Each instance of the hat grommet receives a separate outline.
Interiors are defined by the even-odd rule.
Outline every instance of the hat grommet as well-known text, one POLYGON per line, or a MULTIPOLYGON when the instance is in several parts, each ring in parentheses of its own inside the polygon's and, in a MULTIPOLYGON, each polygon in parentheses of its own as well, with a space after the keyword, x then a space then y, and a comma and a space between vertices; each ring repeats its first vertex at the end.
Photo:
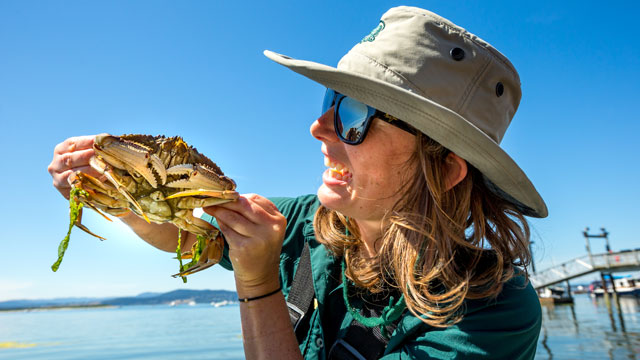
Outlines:
POLYGON ((465 54, 464 50, 458 47, 455 47, 450 50, 450 54, 452 58, 456 61, 460 61, 464 59, 465 55, 465 54))
POLYGON ((496 93, 497 97, 501 97, 503 95, 504 91, 504 86, 502 82, 498 82, 496 85, 496 93))

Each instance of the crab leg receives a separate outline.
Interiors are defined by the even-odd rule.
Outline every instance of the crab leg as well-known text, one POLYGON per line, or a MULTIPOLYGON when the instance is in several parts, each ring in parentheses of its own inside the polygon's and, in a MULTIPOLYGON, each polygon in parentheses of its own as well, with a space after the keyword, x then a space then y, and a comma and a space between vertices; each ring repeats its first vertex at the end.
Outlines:
POLYGON ((130 193, 126 189, 116 178, 108 165, 101 160, 93 156, 90 161, 90 165, 97 170, 103 173, 105 176, 116 188, 138 211, 149 224, 151 222, 140 205, 130 193))
POLYGON ((106 238, 100 236, 94 233, 87 228, 87 227, 80 223, 76 222, 74 225, 87 233, 101 240, 106 240, 106 238))
POLYGON ((216 190, 210 190, 200 189, 198 190, 188 190, 179 192, 166 197, 166 199, 170 199, 174 198, 192 196, 204 196, 225 199, 229 200, 229 201, 237 199, 239 197, 239 193, 235 191, 229 190, 222 190, 224 191, 216 190))
MULTIPOLYGON (((101 190, 107 191, 107 189, 100 181, 93 177, 87 174, 78 171, 69 176, 69 181, 73 187, 81 189, 86 191, 91 194, 92 197, 95 201, 95 197, 105 198, 111 200, 110 198, 98 193, 91 185, 97 186, 101 190), (85 179, 90 183, 88 184, 84 181, 85 179)), ((86 205, 90 207, 97 212, 106 219, 111 222, 112 220, 105 215, 93 204, 86 197, 82 196, 82 202, 86 205)), ((95 236, 94 234, 89 231, 86 227, 80 226, 80 223, 82 215, 82 209, 80 209, 76 223, 80 228, 90 233, 95 236)))
POLYGON ((203 250, 200 258, 197 264, 190 268, 179 273, 172 275, 174 277, 185 276, 193 274, 199 272, 208 268, 218 263, 222 256, 223 240, 219 233, 214 240, 209 241, 203 250))
POLYGON ((101 211, 100 211, 98 207, 97 207, 91 203, 87 201, 88 202, 84 202, 85 204, 95 211, 104 218, 110 222, 112 222, 112 220, 108 217, 101 211))
POLYGON ((122 197, 119 191, 108 183, 106 184, 95 178, 87 174, 78 171, 70 176, 69 181, 73 187, 82 189, 90 194, 89 198, 83 197, 83 203, 91 208, 107 220, 113 221, 103 213, 103 211, 115 216, 120 216, 128 212, 128 201, 122 197))
POLYGON ((136 209, 143 217, 148 223, 151 223, 149 219, 142 208, 132 195, 115 179, 111 172, 105 172, 105 176, 111 181, 119 192, 126 197, 128 201, 133 204, 136 209))
POLYGON ((190 209, 201 208, 210 206, 217 205, 229 202, 234 200, 227 199, 213 198, 203 198, 189 197, 185 197, 180 199, 177 203, 177 207, 180 209, 190 209))
MULTIPOLYGON (((113 209, 118 208, 128 208, 128 201, 125 199, 114 198, 99 192, 92 192, 87 189, 87 190, 91 195, 91 200, 95 203, 105 208, 109 208, 113 209)), ((121 193, 115 192, 119 195, 121 193)))
POLYGON ((82 207, 78 212, 78 216, 76 222, 73 224, 77 227, 89 234, 102 240, 106 240, 107 239, 96 234, 91 231, 85 226, 82 223, 81 225, 82 211, 82 207))
POLYGON ((212 236, 212 232, 215 228, 210 223, 194 216, 193 215, 192 209, 182 209, 184 210, 179 210, 174 213, 175 217, 172 221, 176 225, 194 234, 203 236, 209 238, 212 236))

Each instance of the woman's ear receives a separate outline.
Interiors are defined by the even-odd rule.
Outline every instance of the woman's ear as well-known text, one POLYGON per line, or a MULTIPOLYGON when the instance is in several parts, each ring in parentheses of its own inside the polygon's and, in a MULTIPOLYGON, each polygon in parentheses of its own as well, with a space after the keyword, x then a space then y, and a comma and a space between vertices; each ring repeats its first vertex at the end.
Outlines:
POLYGON ((467 174, 468 171, 467 162, 456 154, 451 152, 447 156, 445 160, 445 191, 449 190, 455 186, 463 180, 467 174))

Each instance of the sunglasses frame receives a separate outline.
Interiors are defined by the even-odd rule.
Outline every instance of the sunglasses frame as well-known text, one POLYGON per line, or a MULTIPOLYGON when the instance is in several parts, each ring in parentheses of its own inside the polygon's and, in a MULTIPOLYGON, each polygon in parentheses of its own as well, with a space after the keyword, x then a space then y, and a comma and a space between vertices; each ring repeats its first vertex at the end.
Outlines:
POLYGON ((339 118, 339 108, 341 103, 345 98, 349 98, 359 102, 359 101, 338 92, 332 89, 328 88, 327 89, 323 103, 323 113, 334 107, 334 129, 339 139, 343 142, 350 145, 360 145, 365 139, 373 119, 377 118, 414 135, 417 135, 417 130, 410 125, 389 114, 383 112, 363 103, 362 104, 366 106, 367 110, 366 118, 363 124, 363 130, 361 135, 355 140, 349 140, 344 137, 341 131, 338 130, 342 122, 339 118), (326 104, 326 98, 331 92, 333 93, 331 104, 326 104))

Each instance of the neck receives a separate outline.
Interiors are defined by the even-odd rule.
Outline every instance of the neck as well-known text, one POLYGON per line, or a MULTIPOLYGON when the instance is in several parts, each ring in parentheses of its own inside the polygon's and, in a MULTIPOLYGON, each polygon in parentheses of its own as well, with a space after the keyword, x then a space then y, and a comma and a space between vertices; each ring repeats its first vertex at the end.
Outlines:
POLYGON ((375 247, 375 243, 380 237, 382 233, 380 221, 362 221, 358 220, 357 223, 361 238, 363 242, 364 246, 363 250, 368 257, 372 257, 377 255, 378 251, 375 247))

